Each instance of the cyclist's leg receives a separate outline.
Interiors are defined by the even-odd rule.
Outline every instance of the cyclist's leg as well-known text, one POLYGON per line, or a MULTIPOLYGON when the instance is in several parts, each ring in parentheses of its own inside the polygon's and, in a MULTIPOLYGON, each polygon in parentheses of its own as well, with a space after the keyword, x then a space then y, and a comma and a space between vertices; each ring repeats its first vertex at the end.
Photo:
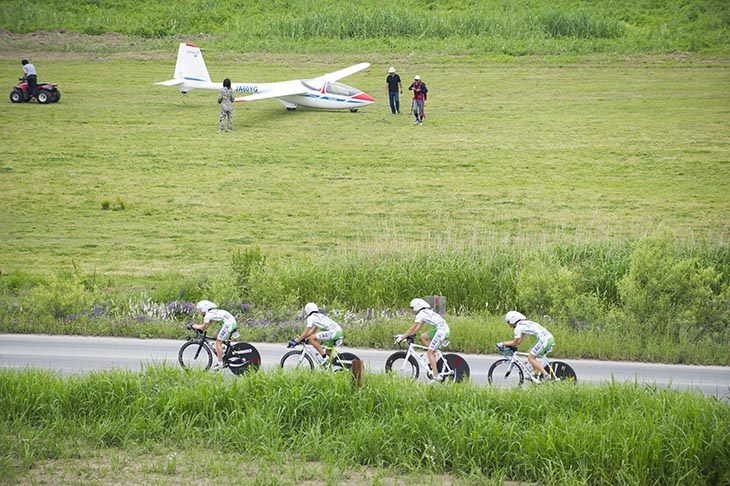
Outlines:
POLYGON ((546 340, 542 340, 538 341, 528 353, 528 360, 535 370, 539 371, 542 377, 546 377, 548 374, 547 372, 538 358, 551 348, 554 341, 553 338, 546 340))
POLYGON ((314 334, 310 336, 310 342, 315 348, 319 354, 326 358, 329 357, 322 348, 322 344, 324 344, 331 347, 334 343, 334 339, 337 333, 334 331, 323 331, 314 334))
POLYGON ((433 327, 431 330, 423 332, 420 337, 422 342, 424 346, 429 347, 434 336, 436 334, 437 328, 433 327))
POLYGON ((309 336, 309 344, 311 344, 320 355, 324 356, 325 354, 321 344, 319 340, 321 338, 317 336, 323 333, 317 333, 309 336))
MULTIPOLYGON (((436 352, 439 348, 446 335, 446 332, 440 332, 434 326, 433 330, 427 332, 422 335, 422 337, 428 337, 428 348, 427 355, 431 366, 432 372, 434 377, 438 377, 439 374, 436 356, 436 352)), ((424 344, 426 341, 424 338, 424 344)))
POLYGON ((214 332, 213 337, 216 339, 215 344, 215 349, 217 357, 219 362, 222 361, 223 356, 222 343, 231 333, 232 325, 224 323, 218 332, 214 332))
POLYGON ((334 370, 337 371, 344 369, 350 369, 352 366, 352 359, 358 359, 354 354, 345 352, 347 353, 340 354, 337 349, 337 347, 342 345, 343 341, 343 331, 339 330, 335 334, 332 339, 327 341, 327 351, 330 356, 330 361, 334 370))

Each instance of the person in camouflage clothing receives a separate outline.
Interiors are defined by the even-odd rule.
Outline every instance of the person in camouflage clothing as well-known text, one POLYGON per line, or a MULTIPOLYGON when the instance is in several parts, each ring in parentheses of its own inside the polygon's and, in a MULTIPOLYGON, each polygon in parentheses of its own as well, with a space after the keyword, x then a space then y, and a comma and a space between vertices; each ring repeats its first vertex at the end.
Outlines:
POLYGON ((224 131, 227 119, 228 130, 232 132, 233 109, 234 93, 231 87, 231 82, 229 78, 223 80, 223 87, 219 90, 218 101, 220 105, 220 132, 224 131))

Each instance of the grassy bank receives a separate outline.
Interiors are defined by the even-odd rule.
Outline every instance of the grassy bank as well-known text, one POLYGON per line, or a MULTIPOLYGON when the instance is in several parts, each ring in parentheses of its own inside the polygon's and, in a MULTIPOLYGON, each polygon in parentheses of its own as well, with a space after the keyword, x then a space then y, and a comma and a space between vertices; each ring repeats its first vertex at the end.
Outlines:
MULTIPOLYGON (((428 73, 433 91, 429 121, 417 134, 407 117, 394 117, 379 104, 358 114, 306 111, 288 113, 274 101, 236 107, 236 132, 217 138, 217 106, 209 93, 180 94, 151 84, 170 77, 175 54, 174 41, 158 61, 143 55, 41 61, 46 78, 61 81, 64 99, 54 106, 10 105, 0 113, 8 134, 2 143, 0 273, 2 331, 178 337, 179 321, 190 317, 162 311, 169 306, 208 297, 233 310, 246 303, 255 315, 238 314, 255 339, 283 339, 302 303, 313 300, 328 309, 362 316, 403 309, 414 295, 447 295, 452 322, 459 313, 476 332, 453 340, 462 351, 483 352, 505 337, 496 316, 516 306, 558 333, 565 356, 681 362, 696 361, 695 346, 703 346, 702 363, 728 364, 728 256, 726 216, 730 211, 726 113, 730 107, 727 64, 670 58, 618 61, 609 56, 562 66, 533 58, 498 65, 479 58, 427 61, 408 57, 408 70, 428 73), (26 123, 43 128, 28 142, 26 123), (90 62, 97 68, 93 80, 84 74, 90 62)), ((273 80, 328 71, 356 58, 274 57, 251 55, 234 61, 215 51, 208 60, 212 75, 245 79, 264 71, 273 80)), ((376 329, 350 332, 349 345, 389 347, 392 324, 383 320, 376 329)), ((347 81, 375 94, 382 88, 382 75, 369 71, 347 81)), ((17 58, 0 61, 6 80, 16 76, 17 58)))
POLYGON ((728 31, 730 12, 727 3, 720 0, 695 0, 691 2, 570 1, 564 0, 547 3, 534 0, 503 2, 498 0, 461 2, 453 1, 427 2, 416 0, 394 3, 366 0, 356 4, 333 1, 251 2, 192 0, 171 4, 164 2, 79 1, 71 5, 61 0, 50 0, 37 5, 19 1, 5 1, 0 7, 0 27, 19 33, 60 29, 95 35, 111 32, 150 39, 205 33, 210 45, 237 50, 273 52, 359 52, 376 48, 382 52, 438 51, 458 55, 488 52, 509 55, 584 53, 604 52, 619 53, 691 51, 696 52, 722 52, 730 46, 728 31))
POLYGON ((199 319, 194 312, 195 301, 208 297, 230 311, 239 319, 243 340, 283 342, 300 333, 304 322, 299 310, 314 295, 321 308, 344 326, 348 346, 391 348, 393 335, 402 332, 411 318, 406 305, 413 296, 434 294, 447 296, 447 319, 452 329, 452 348, 469 353, 493 352, 494 343, 509 338, 509 331, 500 318, 507 309, 518 308, 547 327, 556 335, 560 357, 729 365, 726 342, 730 342, 730 291, 727 247, 688 246, 679 252, 673 239, 658 237, 630 244, 559 245, 542 249, 505 247, 481 251, 473 249, 367 255, 288 260, 270 259, 258 249, 233 254, 227 269, 210 276, 168 275, 164 280, 135 289, 103 276, 76 271, 45 278, 16 272, 1 277, 0 332, 9 332, 179 338, 184 334, 182 325, 199 319))
POLYGON ((730 212, 727 115, 730 111, 726 3, 707 1, 658 5, 622 2, 404 3, 387 9, 376 3, 343 4, 296 2, 238 5, 189 1, 184 9, 157 2, 81 2, 62 9, 54 2, 36 6, 5 1, 1 7, 0 66, 1 89, 9 92, 22 57, 31 57, 44 79, 59 82, 64 99, 56 105, 10 105, 0 112, 5 134, 0 145, 0 254, 0 327, 3 331, 176 337, 186 304, 208 297, 237 312, 252 338, 280 339, 296 325, 296 310, 311 300, 336 313, 351 328, 349 344, 387 346, 394 323, 387 316, 402 310, 413 296, 440 294, 448 298, 450 323, 471 331, 453 339, 460 350, 482 352, 504 337, 497 316, 515 307, 554 329, 567 356, 694 362, 700 345, 704 362, 727 364, 729 278, 727 216, 730 212), (274 100, 236 106, 235 132, 219 136, 217 105, 211 92, 178 93, 152 83, 171 78, 178 41, 192 40, 202 45, 212 77, 261 82, 313 76, 368 59, 374 66, 344 81, 374 95, 378 103, 357 113, 301 110, 289 114, 274 100), (408 117, 393 117, 383 102, 384 73, 395 64, 405 80, 418 72, 431 88, 426 125, 415 128, 408 117))
MULTIPOLYGON (((197 474, 181 462, 188 457, 194 464, 197 447, 236 453, 242 464, 255 465, 275 478, 281 470, 263 466, 263 459, 292 458, 323 464, 324 475, 375 465, 398 474, 445 475, 464 484, 506 479, 552 484, 727 484, 730 480, 725 465, 729 462, 728 404, 699 395, 637 386, 609 384, 598 387, 553 386, 506 392, 468 385, 431 387, 379 375, 367 375, 364 388, 354 390, 349 375, 259 373, 236 380, 208 374, 185 374, 176 369, 150 368, 141 373, 107 372, 64 379, 46 372, 0 372, 0 404, 2 408, 3 478, 14 482, 49 460, 74 459, 91 449, 107 450, 116 458, 120 451, 157 450, 157 470, 173 480, 184 470, 194 476, 226 475, 227 466, 216 460, 197 474)), ((283 484, 303 479, 301 470, 293 463, 283 484)))

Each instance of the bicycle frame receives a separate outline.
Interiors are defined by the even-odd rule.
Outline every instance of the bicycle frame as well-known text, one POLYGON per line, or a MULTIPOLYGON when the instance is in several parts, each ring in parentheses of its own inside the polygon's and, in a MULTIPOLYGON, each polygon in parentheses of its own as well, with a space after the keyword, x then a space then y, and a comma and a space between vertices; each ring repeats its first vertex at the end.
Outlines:
MULTIPOLYGON (((194 332, 181 347, 178 353, 178 362, 185 369, 192 367, 206 369, 210 368, 216 355, 215 348, 216 338, 208 336, 206 331, 194 329, 188 325, 189 330, 194 332)), ((234 375, 240 375, 250 369, 255 371, 261 367, 261 358, 257 349, 249 343, 226 339, 221 341, 223 349, 221 363, 223 368, 228 368, 234 375)))
MULTIPOLYGON (((216 338, 207 335, 207 330, 205 331, 196 330, 195 335, 188 338, 189 341, 197 341, 200 345, 195 355, 195 359, 197 359, 204 345, 210 349, 213 356, 216 357, 217 355, 215 344, 217 340, 216 338)), ((224 363, 230 356, 229 355, 232 348, 230 339, 222 340, 222 346, 223 352, 222 354, 224 363)))
MULTIPOLYGON (((420 345, 408 339, 409 345, 400 371, 404 370, 411 356, 415 358, 418 363, 421 370, 426 370, 427 376, 431 377, 433 373, 432 371, 430 362, 426 354, 429 348, 426 346, 420 345)), ((443 362, 443 369, 442 373, 445 377, 453 373, 446 359, 443 359, 443 354, 440 349, 437 348, 435 357, 437 364, 441 359, 443 362)))
MULTIPOLYGON (((324 369, 330 371, 341 371, 342 369, 349 368, 347 365, 352 365, 352 360, 342 359, 335 346, 330 346, 322 345, 322 348, 326 353, 328 357, 324 364, 324 369)), ((315 347, 306 340, 300 344, 302 347, 303 351, 296 362, 299 367, 306 358, 304 357, 308 355, 312 362, 318 365, 320 356, 315 347)))
MULTIPOLYGON (((533 382, 538 382, 540 378, 536 375, 539 373, 528 360, 528 353, 515 351, 511 352, 507 347, 501 351, 501 355, 511 360, 510 361, 512 366, 517 366, 522 369, 524 376, 531 380, 533 382)), ((541 363, 552 379, 557 381, 559 378, 555 374, 547 355, 553 350, 549 350, 538 359, 542 359, 541 363)))
MULTIPOLYGON (((540 377, 536 374, 534 369, 527 359, 529 353, 518 352, 515 347, 499 348, 503 357, 494 362, 488 372, 489 383, 496 386, 507 386, 522 385, 526 379, 534 383, 541 382, 540 377)), ((547 356, 548 351, 540 357, 542 365, 553 382, 577 383, 577 375, 570 365, 562 361, 556 360, 551 361, 547 356)))

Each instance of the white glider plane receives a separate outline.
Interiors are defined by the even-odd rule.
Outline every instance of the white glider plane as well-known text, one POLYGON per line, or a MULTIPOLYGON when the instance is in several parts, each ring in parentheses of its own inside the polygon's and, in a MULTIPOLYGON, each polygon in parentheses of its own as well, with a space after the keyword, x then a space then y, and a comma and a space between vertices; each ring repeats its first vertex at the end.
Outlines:
MULTIPOLYGON (((371 96, 357 89, 336 81, 368 68, 371 63, 361 63, 316 78, 305 80, 294 80, 271 83, 232 83, 231 87, 236 94, 248 94, 235 99, 236 102, 246 102, 270 98, 274 98, 281 102, 288 110, 293 111, 299 106, 327 109, 348 109, 353 112, 376 101, 371 96)), ((220 90, 223 84, 211 82, 200 48, 191 43, 180 43, 174 75, 174 79, 156 83, 157 85, 177 87, 184 94, 194 89, 220 90)))

